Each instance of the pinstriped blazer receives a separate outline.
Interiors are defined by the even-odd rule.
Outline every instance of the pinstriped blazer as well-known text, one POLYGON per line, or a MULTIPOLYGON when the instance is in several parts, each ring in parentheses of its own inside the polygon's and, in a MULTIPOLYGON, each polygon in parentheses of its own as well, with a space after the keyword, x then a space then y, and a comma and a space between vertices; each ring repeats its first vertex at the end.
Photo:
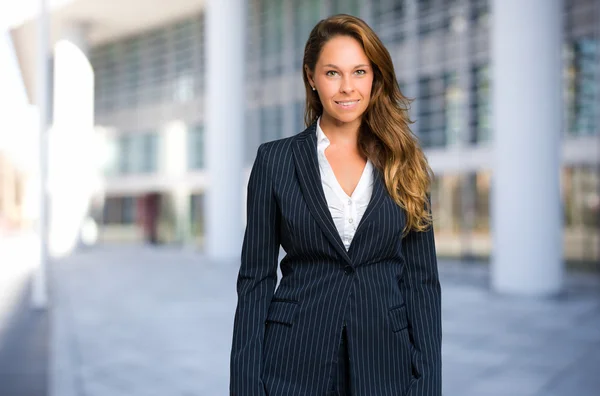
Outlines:
POLYGON ((322 188, 317 156, 316 123, 303 132, 292 137, 263 144, 259 147, 248 185, 247 222, 237 283, 238 303, 235 315, 231 359, 230 395, 239 396, 326 396, 338 354, 342 329, 346 325, 352 396, 441 396, 441 295, 432 227, 426 232, 411 232, 402 238, 405 213, 389 196, 380 172, 375 171, 372 197, 347 251, 332 220, 322 188), (282 277, 276 290, 279 246, 287 252, 280 264, 282 277))

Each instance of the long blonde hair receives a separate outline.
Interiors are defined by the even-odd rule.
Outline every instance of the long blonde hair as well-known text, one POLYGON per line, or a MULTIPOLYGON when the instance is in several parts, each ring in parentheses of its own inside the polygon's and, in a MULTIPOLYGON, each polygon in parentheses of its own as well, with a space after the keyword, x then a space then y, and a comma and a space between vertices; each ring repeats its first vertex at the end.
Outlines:
MULTIPOLYGON (((359 135, 359 151, 366 157, 382 172, 387 190, 395 202, 404 209, 407 217, 404 233, 411 231, 425 231, 432 223, 430 204, 428 195, 433 173, 415 135, 411 131, 409 125, 411 121, 407 112, 411 101, 402 94, 397 82, 391 56, 373 30, 362 20, 351 15, 339 14, 320 21, 312 30, 305 47, 303 63, 313 73, 324 44, 335 36, 348 36, 357 40, 362 46, 373 67, 374 75, 370 103, 362 119, 359 135)), ((303 66, 303 76, 306 92, 306 107, 304 119, 307 126, 315 122, 323 112, 323 106, 317 93, 313 91, 303 66)))

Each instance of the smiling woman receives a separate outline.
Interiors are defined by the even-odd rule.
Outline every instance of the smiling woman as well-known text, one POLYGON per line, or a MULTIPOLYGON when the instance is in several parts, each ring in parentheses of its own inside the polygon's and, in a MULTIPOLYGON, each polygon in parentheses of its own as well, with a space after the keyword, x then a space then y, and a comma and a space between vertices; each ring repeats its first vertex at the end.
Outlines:
POLYGON ((231 355, 231 395, 293 396, 316 395, 390 396, 394 395, 441 396, 441 299, 429 198, 431 170, 423 153, 409 127, 408 101, 399 90, 390 54, 365 21, 349 15, 336 15, 319 22, 311 32, 304 51, 303 72, 306 94, 305 131, 295 136, 266 143, 259 147, 248 185, 247 224, 237 285, 238 298, 231 355), (281 262, 282 277, 276 291, 278 258, 280 245, 287 253, 281 262))
POLYGON ((305 72, 312 89, 318 93, 319 99, 325 109, 321 123, 321 127, 326 129, 326 125, 331 123, 346 124, 348 129, 352 127, 357 131, 361 121, 361 117, 368 107, 373 80, 373 75, 370 62, 359 42, 349 36, 338 36, 328 41, 323 47, 318 61, 314 66, 314 72, 305 64, 305 72), (338 61, 339 65, 331 62, 338 61))

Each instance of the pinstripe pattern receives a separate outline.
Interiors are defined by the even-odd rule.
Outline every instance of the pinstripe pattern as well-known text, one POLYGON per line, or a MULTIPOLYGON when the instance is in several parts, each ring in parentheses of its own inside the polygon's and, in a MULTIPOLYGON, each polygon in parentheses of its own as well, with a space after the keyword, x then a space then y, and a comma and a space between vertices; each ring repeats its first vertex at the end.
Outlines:
POLYGON ((237 287, 238 303, 235 318, 231 362, 231 395, 242 396, 326 396, 335 369, 342 328, 345 322, 353 396, 441 396, 441 293, 438 277, 433 230, 420 233, 413 232, 401 239, 405 215, 388 194, 380 172, 375 172, 372 198, 347 252, 329 212, 321 183, 317 159, 315 129, 314 125, 293 137, 263 144, 259 148, 249 181, 247 223, 237 287), (282 279, 276 291, 277 258, 280 244, 287 253, 281 262, 282 279))

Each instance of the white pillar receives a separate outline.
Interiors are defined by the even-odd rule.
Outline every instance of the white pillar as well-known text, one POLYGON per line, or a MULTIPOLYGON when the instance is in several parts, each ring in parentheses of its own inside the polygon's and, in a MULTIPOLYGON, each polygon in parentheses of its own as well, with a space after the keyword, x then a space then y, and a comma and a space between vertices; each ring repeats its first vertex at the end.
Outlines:
POLYGON ((492 0, 492 67, 495 164, 493 170, 492 201, 493 251, 491 279, 493 289, 502 293, 529 295, 551 295, 561 291, 563 274, 562 249, 562 222, 559 179, 562 102, 561 64, 563 4, 562 0, 492 0))
POLYGON ((405 61, 408 65, 407 69, 407 84, 406 91, 402 93, 410 98, 415 99, 411 104, 411 108, 409 114, 410 118, 417 121, 411 127, 412 131, 418 135, 419 133, 419 100, 415 100, 419 97, 419 63, 420 58, 418 25, 419 23, 419 13, 417 0, 408 0, 406 3, 406 15, 403 22, 407 24, 407 51, 406 55, 408 59, 405 61))
POLYGON ((168 210, 173 216, 170 223, 172 225, 173 237, 176 242, 186 245, 191 242, 190 203, 190 190, 187 185, 186 178, 188 167, 188 139, 191 127, 187 126, 182 121, 174 121, 167 124, 161 132, 162 149, 160 169, 169 180, 173 182, 173 187, 169 192, 168 203, 169 207, 168 210))
POLYGON ((219 259, 227 259, 239 257, 243 232, 242 203, 243 192, 242 177, 244 137, 244 115, 246 103, 244 70, 245 60, 246 0, 208 0, 206 8, 207 72, 206 127, 206 154, 209 179, 206 210, 207 227, 206 236, 206 252, 209 257, 219 259))
POLYGON ((48 257, 47 192, 47 141, 49 105, 49 14, 46 0, 40 0, 40 6, 37 30, 37 57, 36 61, 37 74, 36 85, 39 120, 39 143, 38 147, 39 173, 39 209, 37 229, 39 240, 39 260, 32 279, 32 290, 31 301, 34 309, 46 309, 48 302, 47 275, 48 257))
MULTIPOLYGON (((457 5, 454 24, 455 33, 459 39, 457 49, 459 54, 458 67, 459 109, 457 143, 456 141, 457 157, 459 162, 464 161, 465 151, 469 151, 472 132, 470 120, 472 116, 471 111, 472 96, 471 86, 472 82, 471 73, 472 60, 470 56, 472 29, 470 17, 470 0, 461 0, 457 5)), ((460 230, 460 251, 462 259, 470 259, 473 255, 473 243, 475 223, 475 197, 477 193, 476 186, 469 170, 464 170, 460 179, 460 203, 462 220, 460 230)))
POLYGON ((49 138, 49 192, 50 196, 49 219, 50 234, 49 241, 50 254, 54 256, 67 254, 77 245, 81 226, 87 214, 93 191, 98 185, 97 149, 94 145, 94 74, 87 55, 87 25, 77 23, 63 25, 60 36, 54 47, 54 90, 53 123, 49 138))
POLYGON ((175 240, 183 247, 190 247, 193 241, 192 239, 191 224, 191 206, 190 199, 191 193, 186 184, 175 186, 172 192, 172 197, 174 206, 175 220, 175 240))

